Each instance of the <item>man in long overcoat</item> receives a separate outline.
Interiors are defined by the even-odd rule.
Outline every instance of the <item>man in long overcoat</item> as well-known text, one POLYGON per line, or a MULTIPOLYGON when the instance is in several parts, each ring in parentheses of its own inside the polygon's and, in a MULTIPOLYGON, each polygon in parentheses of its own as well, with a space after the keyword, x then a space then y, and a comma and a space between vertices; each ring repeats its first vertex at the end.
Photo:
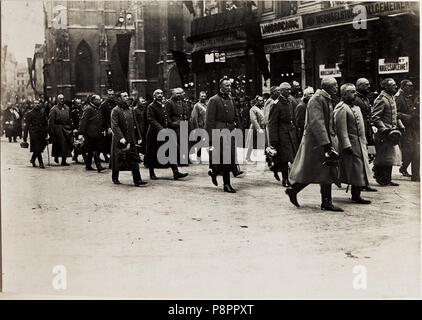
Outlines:
POLYGON ((347 83, 340 87, 342 100, 335 108, 334 113, 334 119, 336 132, 339 142, 339 147, 341 155, 340 166, 340 182, 352 185, 351 191, 352 195, 352 201, 361 204, 368 204, 371 202, 362 198, 361 193, 362 187, 366 186, 370 183, 368 178, 370 173, 369 162, 367 150, 367 142, 365 134, 365 129, 364 120, 360 108, 354 105, 356 94, 356 89, 353 84, 347 83))
POLYGON ((71 126, 70 110, 68 106, 64 102, 64 97, 61 93, 57 97, 57 104, 50 110, 49 117, 48 121, 49 133, 53 140, 52 147, 52 155, 56 163, 58 163, 58 158, 61 157, 62 158, 61 165, 64 166, 70 165, 66 162, 66 158, 71 156, 73 146, 72 142, 73 138, 71 126))
MULTIPOLYGON (((213 130, 217 130, 214 133, 221 132, 223 136, 225 134, 219 130, 227 129, 231 133, 235 128, 235 109, 230 95, 231 91, 231 81, 227 78, 222 78, 219 82, 219 92, 209 99, 206 115, 206 130, 208 131, 210 142, 210 167, 209 174, 214 185, 218 185, 216 176, 222 174, 225 192, 234 193, 237 191, 232 188, 230 181, 230 172, 234 173, 237 171, 236 164, 236 147, 235 138, 228 134, 224 137, 220 137, 217 141, 212 141, 213 135, 213 130)), ((239 143, 244 144, 241 140, 239 143)))
POLYGON ((286 193, 289 197, 291 202, 298 207, 297 194, 310 183, 319 183, 321 187, 321 209, 332 211, 344 211, 340 208, 332 204, 331 188, 333 182, 337 182, 338 176, 338 171, 336 167, 330 164, 334 163, 338 152, 338 140, 334 128, 334 123, 332 97, 337 93, 338 87, 336 79, 331 77, 327 77, 322 79, 321 86, 308 102, 304 133, 303 137, 289 175, 289 179, 294 182, 291 187, 287 188, 286 193))
POLYGON ((107 97, 100 106, 103 122, 103 134, 104 144, 103 142, 101 153, 103 153, 104 158, 107 163, 108 160, 108 156, 110 152, 112 136, 111 127, 111 112, 113 108, 117 105, 117 101, 113 90, 108 88, 107 93, 107 97))
MULTIPOLYGON (((183 88, 174 88, 171 97, 165 104, 165 108, 166 107, 170 122, 169 127, 176 131, 178 143, 181 138, 181 125, 185 125, 188 129, 189 125, 190 112, 189 107, 184 101, 184 96, 185 94, 183 88)), ((188 165, 188 150, 183 150, 185 151, 181 154, 178 153, 179 164, 183 164, 188 165)), ((183 140, 186 137, 182 137, 183 140)))
MULTIPOLYGON (((155 173, 154 168, 166 168, 171 167, 173 174, 175 180, 186 177, 189 174, 179 172, 177 165, 177 163, 173 163, 161 164, 157 156, 159 148, 166 142, 162 141, 158 141, 158 135, 161 130, 170 128, 170 118, 166 107, 162 102, 164 97, 162 89, 158 89, 153 92, 154 101, 147 106, 147 115, 148 125, 146 147, 145 162, 149 169, 150 178, 153 180, 157 180, 158 178, 155 173)), ((177 150, 177 144, 175 147, 177 150)))
POLYGON ((146 135, 148 127, 148 123, 146 115, 147 103, 147 102, 144 97, 140 96, 136 101, 133 111, 135 119, 135 125, 139 128, 139 132, 137 133, 141 135, 141 145, 140 143, 141 150, 140 150, 142 154, 145 154, 146 139, 146 135))
POLYGON ((272 108, 270 112, 268 128, 269 128, 269 142, 271 147, 276 149, 277 152, 274 158, 275 165, 272 169, 277 180, 279 180, 277 172, 282 171, 282 186, 287 187, 291 185, 288 179, 288 162, 293 163, 298 147, 297 130, 294 121, 294 107, 289 99, 291 87, 289 83, 283 82, 280 86, 280 95, 276 104, 272 108))
POLYGON ((112 170, 112 180, 114 184, 120 184, 119 177, 119 171, 131 171, 134 185, 138 186, 144 185, 148 182, 142 180, 139 168, 139 164, 140 160, 139 155, 136 149, 136 144, 138 139, 134 125, 133 112, 129 105, 129 97, 127 92, 122 92, 116 106, 112 109, 111 116, 112 141, 110 159, 110 167, 112 170))
POLYGON ((375 99, 372 114, 372 120, 374 125, 377 129, 375 136, 376 157, 374 163, 374 170, 377 183, 383 186, 398 186, 399 184, 391 181, 392 167, 394 165, 400 165, 401 159, 399 146, 390 138, 391 131, 399 129, 403 131, 404 127, 401 121, 397 116, 397 108, 393 96, 397 90, 397 86, 395 82, 392 78, 386 78, 381 83, 382 90, 379 96, 375 99))
POLYGON ((91 165, 92 163, 92 159, 93 157, 97 168, 97 172, 99 173, 105 169, 101 165, 99 155, 103 141, 102 128, 103 123, 102 116, 101 112, 99 108, 101 103, 101 99, 99 95, 93 95, 90 102, 84 107, 82 116, 80 120, 78 132, 84 137, 87 147, 86 166, 86 170, 94 170, 91 165))
POLYGON ((414 99, 412 95, 413 87, 413 83, 409 80, 401 80, 400 88, 394 97, 396 103, 397 109, 397 116, 402 122, 405 127, 404 131, 401 138, 401 143, 400 145, 402 153, 402 165, 399 170, 402 175, 406 177, 411 177, 407 170, 410 164, 412 164, 412 172, 415 165, 412 161, 412 156, 416 151, 414 147, 415 143, 416 136, 419 134, 419 130, 415 130, 414 122, 415 116, 414 103, 414 99))
POLYGON ((308 87, 304 89, 303 93, 303 97, 301 101, 296 107, 295 112, 295 124, 297 128, 299 142, 301 141, 303 134, 305 122, 306 111, 309 100, 311 98, 314 93, 314 89, 312 87, 308 87))
POLYGON ((25 143, 27 139, 27 134, 29 131, 30 141, 30 152, 33 152, 30 162, 32 163, 33 167, 36 167, 35 160, 38 159, 39 167, 43 169, 45 168, 43 162, 42 153, 45 148, 47 143, 46 139, 47 135, 47 120, 45 115, 41 108, 40 102, 38 100, 34 100, 34 104, 33 109, 26 114, 25 122, 28 129, 29 130, 25 131, 24 139, 25 143))

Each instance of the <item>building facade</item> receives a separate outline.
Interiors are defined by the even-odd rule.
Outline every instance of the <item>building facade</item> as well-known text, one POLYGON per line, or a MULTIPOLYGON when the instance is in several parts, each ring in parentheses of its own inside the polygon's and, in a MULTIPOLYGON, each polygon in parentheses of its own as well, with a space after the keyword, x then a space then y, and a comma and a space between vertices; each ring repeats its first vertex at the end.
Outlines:
POLYGON ((104 94, 109 87, 117 91, 132 91, 144 96, 150 96, 153 90, 159 87, 168 89, 181 84, 170 50, 190 50, 185 44, 185 34, 189 34, 192 16, 182 2, 176 1, 44 1, 45 25, 45 41, 44 78, 47 96, 53 96, 63 92, 67 100, 77 96, 86 96, 93 93, 104 94))
POLYGON ((28 67, 23 64, 18 64, 18 66, 16 72, 16 96, 19 101, 28 100, 32 100, 34 97, 34 92, 30 82, 30 78, 28 70, 28 67))
POLYGON ((4 106, 7 102, 16 103, 16 96, 17 92, 16 88, 17 78, 17 72, 18 64, 13 53, 9 52, 8 48, 6 45, 2 47, 1 62, 1 102, 4 106))
POLYGON ((256 1, 251 5, 247 5, 251 1, 220 1, 215 9, 204 10, 204 15, 192 21, 192 35, 187 39, 193 43, 193 63, 202 66, 195 69, 199 85, 205 87, 222 75, 227 75, 233 78, 244 73, 251 94, 267 92, 271 86, 278 85, 282 82, 296 80, 303 86, 319 87, 322 77, 335 76, 340 83, 354 82, 361 77, 367 77, 376 89, 383 78, 392 77, 398 81, 407 78, 419 85, 419 2, 392 2, 320 1, 256 1), (247 28, 241 22, 245 9, 250 17, 249 21, 259 21, 260 37, 256 38, 264 48, 266 64, 268 63, 269 76, 261 77, 265 72, 261 57, 251 50, 252 43, 248 42, 247 28), (205 56, 214 52, 226 57, 224 62, 205 63, 205 56), (221 25, 229 14, 232 20, 241 24, 221 25), (214 76, 203 78, 214 72, 214 76))

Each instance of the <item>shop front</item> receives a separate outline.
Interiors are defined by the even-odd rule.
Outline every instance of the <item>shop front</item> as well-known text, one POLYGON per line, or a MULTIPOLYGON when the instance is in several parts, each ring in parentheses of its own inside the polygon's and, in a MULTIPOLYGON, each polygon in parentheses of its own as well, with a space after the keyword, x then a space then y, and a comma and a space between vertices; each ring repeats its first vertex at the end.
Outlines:
POLYGON ((391 76, 398 82, 403 79, 409 79, 419 84, 419 13, 418 4, 413 2, 364 2, 351 5, 338 7, 318 12, 284 18, 261 23, 261 33, 265 43, 265 50, 270 62, 271 81, 264 89, 282 82, 296 80, 304 87, 309 85, 315 88, 319 87, 322 78, 330 76, 336 77, 339 83, 354 82, 361 77, 368 78, 373 85, 373 89, 379 89, 378 85, 382 79, 391 76))

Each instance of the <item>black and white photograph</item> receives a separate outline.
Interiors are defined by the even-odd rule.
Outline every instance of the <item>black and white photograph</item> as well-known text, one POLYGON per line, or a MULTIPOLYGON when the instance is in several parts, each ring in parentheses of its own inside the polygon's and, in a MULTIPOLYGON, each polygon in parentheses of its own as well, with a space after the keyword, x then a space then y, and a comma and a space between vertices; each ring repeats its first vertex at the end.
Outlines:
POLYGON ((420 1, 403 1, 125 0, 1 0, 1 122, 0 300, 33 299, 245 300, 245 304, 191 308, 176 304, 164 311, 170 316, 253 315, 255 309, 246 300, 421 299, 420 134, 420 1))

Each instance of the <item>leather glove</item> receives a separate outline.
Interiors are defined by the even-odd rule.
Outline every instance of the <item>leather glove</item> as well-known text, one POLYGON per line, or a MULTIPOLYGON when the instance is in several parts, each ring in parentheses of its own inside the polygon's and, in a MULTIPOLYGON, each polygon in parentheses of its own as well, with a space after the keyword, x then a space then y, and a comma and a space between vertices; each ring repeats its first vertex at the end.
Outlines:
POLYGON ((331 151, 331 144, 327 144, 325 145, 324 146, 324 152, 326 152, 326 153, 331 151))

